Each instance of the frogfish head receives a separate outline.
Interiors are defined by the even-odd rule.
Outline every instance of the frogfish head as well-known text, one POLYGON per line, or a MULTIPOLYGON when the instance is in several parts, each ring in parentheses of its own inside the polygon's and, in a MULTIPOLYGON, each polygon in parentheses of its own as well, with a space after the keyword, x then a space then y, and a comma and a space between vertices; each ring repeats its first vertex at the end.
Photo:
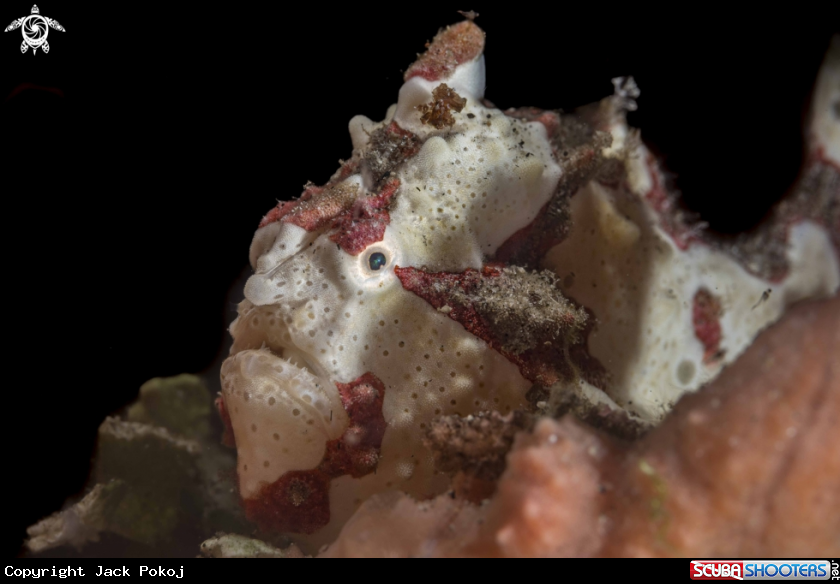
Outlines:
MULTIPOLYGON (((360 115, 349 122, 353 153, 324 186, 307 185, 298 200, 280 203, 262 219, 251 246, 252 274, 231 331, 235 343, 222 368, 222 393, 217 405, 237 450, 239 488, 247 516, 267 530, 292 534, 309 549, 331 541, 359 505, 373 494, 394 489, 421 499, 436 496, 450 487, 450 478, 435 469, 434 452, 441 416, 467 416, 488 411, 506 413, 530 407, 553 417, 570 413, 605 430, 632 439, 662 420, 682 395, 698 390, 743 352, 758 332, 780 316, 786 304, 806 297, 834 294, 840 285, 837 230, 823 228, 836 205, 836 190, 812 191, 823 180, 802 179, 805 196, 793 195, 753 239, 732 249, 687 220, 654 157, 625 122, 640 92, 631 78, 614 78, 615 95, 567 114, 528 107, 501 112, 484 99, 484 33, 469 20, 441 31, 407 72, 397 101, 378 124, 360 115), (770 248, 766 258, 744 258, 743 249, 770 248)), ((829 130, 839 51, 832 50, 816 87, 812 159, 802 176, 836 176, 837 141, 829 130)))
POLYGON ((434 416, 496 410, 504 413, 522 406, 531 383, 511 360, 477 334, 469 301, 452 303, 504 268, 491 262, 502 245, 533 222, 554 193, 562 171, 554 159, 544 123, 514 118, 484 105, 484 33, 469 20, 441 32, 424 56, 408 70, 398 101, 379 124, 360 116, 350 122, 354 154, 324 187, 308 186, 299 200, 281 203, 264 218, 253 240, 250 257, 254 269, 231 331, 236 342, 222 369, 223 400, 237 446, 240 493, 250 516, 268 529, 299 533, 334 533, 366 495, 393 488, 425 498, 447 488, 421 443, 426 428, 434 416))

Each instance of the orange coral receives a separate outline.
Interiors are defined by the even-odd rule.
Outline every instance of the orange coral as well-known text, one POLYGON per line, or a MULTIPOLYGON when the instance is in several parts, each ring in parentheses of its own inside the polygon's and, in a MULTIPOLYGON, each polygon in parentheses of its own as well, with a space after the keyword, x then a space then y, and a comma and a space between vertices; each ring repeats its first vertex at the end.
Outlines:
POLYGON ((508 467, 489 506, 476 507, 446 494, 429 503, 416 503, 406 497, 379 497, 365 503, 325 556, 688 556, 699 557, 736 556, 791 557, 840 555, 840 444, 836 436, 840 407, 840 297, 827 301, 796 306, 781 323, 762 334, 743 356, 706 389, 684 398, 670 417, 648 436, 632 445, 612 439, 568 417, 558 422, 544 418, 531 435, 520 434, 508 459, 508 467))

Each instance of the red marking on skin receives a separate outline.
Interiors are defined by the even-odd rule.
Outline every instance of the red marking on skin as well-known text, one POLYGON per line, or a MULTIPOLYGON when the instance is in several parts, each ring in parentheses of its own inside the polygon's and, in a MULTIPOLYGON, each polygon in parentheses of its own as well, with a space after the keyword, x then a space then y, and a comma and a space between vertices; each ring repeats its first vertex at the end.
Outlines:
POLYGON ((395 266, 395 273, 400 280, 404 289, 408 290, 427 301, 437 310, 448 304, 452 309, 448 316, 463 326, 471 333, 487 342, 495 349, 501 351, 501 343, 495 338, 486 322, 472 305, 459 304, 452 301, 451 293, 456 287, 467 294, 474 292, 483 277, 498 277, 502 272, 492 268, 486 268, 481 272, 474 269, 468 269, 462 273, 432 273, 412 268, 402 268, 395 266))
POLYGON ((359 197, 350 209, 337 218, 333 225, 338 231, 330 236, 331 241, 337 243, 342 250, 355 257, 370 245, 383 239, 386 227, 390 222, 388 207, 400 184, 399 179, 393 179, 385 183, 378 194, 371 196, 359 197))
POLYGON ((255 498, 243 500, 243 504, 247 518, 257 523, 262 530, 269 531, 303 533, 313 533, 329 523, 330 518, 329 499, 329 489, 330 477, 316 469, 309 471, 291 471, 286 473, 275 482, 264 486, 255 498))
MULTIPOLYGON (((646 163, 654 185, 645 195, 645 199, 657 214, 659 219, 659 225, 671 238, 681 251, 697 243, 706 244, 703 238, 674 217, 675 198, 669 195, 662 185, 661 173, 653 156, 649 154, 646 163)), ((804 208, 785 207, 786 199, 783 198, 770 221, 774 239, 787 245, 790 240, 790 232, 792 227, 804 221, 811 221, 825 228, 832 239, 835 248, 840 254, 840 219, 830 226, 830 219, 823 214, 804 208)), ((815 166, 825 166, 840 172, 839 168, 824 157, 824 152, 820 147, 816 147, 805 162, 800 175, 804 176, 813 171, 815 166)), ((740 265, 748 272, 771 283, 778 284, 785 280, 789 273, 790 266, 786 265, 783 269, 775 269, 769 274, 757 272, 754 268, 739 260, 740 265)), ((797 184, 792 189, 797 189, 797 184)))
POLYGON ((344 475, 360 478, 374 472, 378 464, 383 436, 387 425, 382 410, 386 386, 370 372, 347 384, 336 383, 345 410, 349 418, 348 427, 340 438, 327 442, 324 456, 319 466, 312 470, 287 472, 273 483, 265 485, 255 498, 243 500, 247 518, 257 523, 262 530, 276 532, 313 533, 328 524, 330 519, 329 488, 331 479, 344 475))
MULTIPOLYGON (((298 200, 281 202, 264 217, 259 226, 261 228, 279 221, 296 225, 310 232, 328 227, 336 231, 329 238, 350 255, 357 255, 370 245, 383 239, 386 227, 390 224, 389 206, 400 185, 400 181, 395 178, 383 183, 378 193, 371 195, 356 194, 352 197, 346 186, 341 183, 349 177, 359 172, 359 162, 355 160, 344 164, 324 187, 308 186, 298 200)), ((384 128, 388 135, 393 136, 396 149, 392 151, 394 167, 417 154, 423 143, 413 132, 402 129, 395 121, 384 128)))
POLYGON ((608 388, 610 376, 606 369, 597 358, 590 354, 587 340, 594 329, 598 321, 593 310, 587 307, 583 307, 587 315, 587 319, 582 331, 579 334, 582 341, 569 347, 569 358, 575 365, 582 378, 595 387, 606 390, 608 388))
MULTIPOLYGON (((781 235, 780 239, 787 245, 789 244, 791 231, 794 226, 805 221, 809 221, 827 227, 826 222, 821 218, 816 218, 797 214, 781 220, 782 227, 780 231, 781 235)), ((783 269, 775 270, 767 277, 762 276, 762 274, 758 273, 749 266, 739 262, 741 266, 749 273, 757 277, 761 277, 771 284, 778 285, 785 281, 790 273, 790 266, 788 262, 783 269)))
POLYGON ((700 340, 704 347, 704 363, 708 363, 714 360, 718 354, 722 335, 721 325, 719 319, 722 313, 720 301, 706 289, 701 287, 696 293, 693 300, 693 324, 695 336, 700 340))
MULTIPOLYGON (((502 340, 497 337, 491 326, 474 305, 460 303, 452 294, 456 288, 468 295, 474 293, 483 279, 503 276, 498 268, 485 266, 482 271, 468 269, 462 273, 432 273, 412 268, 401 268, 397 266, 394 271, 405 289, 424 299, 435 309, 450 306, 449 317, 462 325, 467 331, 488 343, 491 347, 517 366, 523 376, 530 381, 548 387, 561 379, 569 379, 575 375, 565 357, 563 348, 556 343, 546 344, 540 343, 537 348, 528 350, 520 354, 514 354, 504 350, 502 340)), ((581 358, 575 361, 588 381, 602 383, 606 374, 598 362, 589 356, 584 344, 581 352, 577 351, 581 358)), ((576 319, 570 314, 567 325, 572 326, 576 319)), ((593 327, 595 321, 591 318, 590 322, 593 327)), ((582 338, 587 338, 588 330, 582 338)))
POLYGON ((644 196, 656 211, 661 213, 669 207, 670 203, 670 198, 662 185, 662 181, 660 177, 656 163, 652 156, 649 156, 647 160, 647 166, 652 179, 653 184, 651 188, 644 196))
POLYGON ((814 162, 829 166, 839 173, 840 173, 840 165, 834 160, 828 157, 825 153, 825 149, 823 145, 819 145, 814 148, 813 152, 810 157, 812 158, 814 162))
POLYGON ((385 389, 384 385, 373 373, 366 373, 352 383, 346 384, 336 383, 341 397, 342 403, 350 419, 348 428, 340 439, 328 442, 324 460, 319 468, 330 476, 335 477, 347 474, 355 478, 360 478, 374 471, 377 465, 382 441, 386 427, 386 423, 382 411, 385 389))
POLYGON ((590 148, 585 151, 581 157, 581 163, 585 164, 591 162, 593 158, 594 158, 596 154, 594 150, 590 148))
MULTIPOLYGON (((404 138, 415 139, 418 137, 414 133, 404 129, 400 126, 393 120, 386 128, 387 132, 398 136, 404 138)), ((418 149, 419 152, 419 146, 418 149)))
POLYGON ((388 133, 401 139, 399 154, 400 163, 413 157, 422 149, 423 142, 416 134, 402 128, 395 122, 391 122, 386 129, 388 133))
MULTIPOLYGON (((278 221, 294 224, 311 232, 329 226, 336 231, 329 238, 350 255, 356 256, 373 243, 380 241, 384 238, 385 229, 390 222, 389 206, 400 185, 400 181, 395 178, 384 183, 378 193, 371 195, 357 195, 351 198, 340 182, 355 172, 358 165, 347 163, 325 187, 309 186, 298 200, 280 203, 260 222, 260 228, 278 221)), ((414 135, 392 124, 389 131, 401 137, 414 135)), ((406 158, 416 155, 419 149, 418 145, 408 148, 404 154, 406 158)))
POLYGON ((358 171, 358 161, 349 161, 340 168, 326 185, 322 186, 311 185, 306 187, 304 191, 298 199, 293 201, 282 201, 266 215, 262 219, 258 228, 280 221, 297 225, 309 231, 313 231, 321 228, 345 210, 346 205, 342 204, 340 199, 329 196, 331 189, 358 171))
POLYGON ((359 164, 358 160, 352 160, 344 163, 331 179, 328 184, 334 184, 342 181, 358 172, 359 164))
MULTIPOLYGON (((834 223, 833 225, 823 217, 811 217, 810 219, 824 225, 828 231, 837 254, 840 255, 840 214, 836 214, 834 223)), ((811 165, 821 165, 831 168, 835 173, 840 174, 840 164, 826 156, 824 147, 820 144, 813 152, 811 165)), ((840 193, 837 194, 840 198, 840 193)))
MULTIPOLYGON (((645 195, 646 200, 657 214, 660 221, 660 226, 671 238, 680 250, 687 250, 691 245, 705 243, 701 236, 673 217, 675 198, 668 194, 663 185, 663 181, 656 161, 653 156, 649 155, 646 162, 654 185, 645 195)), ((773 221, 783 221, 784 242, 788 242, 791 227, 806 220, 825 226, 836 242, 840 241, 840 222, 834 226, 829 225, 824 216, 815 216, 797 212, 781 219, 777 217, 773 221)), ((830 160, 825 157, 822 147, 817 147, 804 165, 802 174, 807 173, 809 169, 815 165, 824 165, 832 168, 840 173, 840 168, 830 160)), ((788 274, 788 269, 770 276, 769 282, 778 283, 784 280, 788 274)), ((754 273, 749 266, 742 265, 748 272, 754 273)), ((840 245, 835 245, 840 251, 840 245)))
POLYGON ((236 448, 235 439, 231 419, 228 411, 227 411, 223 396, 218 396, 215 401, 215 404, 218 411, 224 427, 224 431, 222 439, 222 444, 227 447, 236 448))
POLYGON ((563 241, 562 237, 552 236, 551 232, 546 230, 539 230, 541 219, 546 216, 551 200, 540 209, 536 219, 510 236, 497 250, 494 256, 494 261, 507 265, 511 263, 514 257, 526 246, 531 246, 535 248, 536 257, 542 257, 553 247, 563 241))
POLYGON ((353 204, 357 197, 357 193, 351 193, 339 187, 333 190, 323 189, 317 198, 314 197, 310 200, 301 199, 295 207, 284 217, 283 221, 299 226, 309 232, 318 230, 330 225, 353 204))
POLYGON ((452 291, 457 288, 468 294, 474 292, 484 277, 498 277, 502 273, 497 269, 485 267, 482 272, 471 268, 461 273, 432 273, 414 268, 402 268, 395 266, 395 273, 400 280, 403 288, 426 300, 436 310, 448 305, 452 310, 448 313, 449 318, 461 324, 467 331, 488 343, 491 347, 519 365, 517 356, 505 353, 502 349, 502 343, 495 337, 489 325, 472 304, 460 304, 452 299, 452 291))
MULTIPOLYGON (((542 207, 533 221, 510 236, 498 249, 494 255, 494 260, 507 264, 522 264, 525 258, 541 259, 555 246, 563 242, 566 238, 571 225, 570 221, 564 221, 558 216, 550 214, 550 208, 554 202, 552 198, 542 207)), ((592 163, 596 156, 596 152, 592 149, 586 149, 576 163, 577 168, 585 168, 592 163)), ((565 188, 564 182, 565 178, 561 178, 557 189, 565 188)), ((556 145, 552 144, 555 158, 559 160, 556 145)), ((571 174, 575 170, 567 171, 571 174)), ((585 183, 581 182, 580 187, 585 183)))
POLYGON ((538 122, 544 126, 549 140, 556 136, 560 128, 560 120, 559 116, 556 112, 548 111, 533 107, 527 107, 523 108, 510 108, 503 113, 507 116, 528 122, 538 122))
POLYGON ((266 215, 261 221, 258 228, 261 228, 278 221, 284 218, 293 208, 297 206, 298 201, 287 201, 285 202, 281 202, 266 215))
MULTIPOLYGON (((783 228, 777 231, 780 240, 789 245, 791 229, 800 223, 807 221, 817 224, 826 230, 831 240, 836 253, 840 256, 840 213, 827 212, 823 209, 799 205, 795 206, 785 205, 787 197, 793 196, 790 191, 782 200, 777 208, 783 209, 782 213, 777 213, 773 220, 779 222, 783 228)), ((840 166, 826 156, 822 146, 816 146, 811 151, 803 164, 800 176, 805 177, 812 173, 821 174, 826 172, 840 175, 840 166)), ((776 271, 768 278, 769 282, 776 284, 780 283, 787 278, 790 270, 790 265, 786 265, 785 269, 776 271)), ((753 273, 749 266, 743 266, 748 272, 753 273)), ((794 185, 790 190, 795 191, 799 185, 794 185)))
POLYGON ((545 112, 535 120, 543 125, 546 129, 549 140, 556 136, 560 127, 560 117, 554 112, 545 112))
POLYGON ((471 21, 467 20, 447 28, 436 35, 426 52, 417 59, 406 71, 404 77, 405 81, 418 76, 430 81, 440 80, 449 77, 457 66, 475 59, 480 56, 483 51, 485 42, 485 33, 471 21))
POLYGON ((646 162, 653 184, 650 190, 645 194, 645 198, 659 217, 660 226, 665 233, 669 235, 679 249, 685 252, 692 244, 702 243, 702 239, 694 232, 675 218, 673 214, 675 210, 675 200, 664 187, 662 178, 655 160, 651 154, 646 162))

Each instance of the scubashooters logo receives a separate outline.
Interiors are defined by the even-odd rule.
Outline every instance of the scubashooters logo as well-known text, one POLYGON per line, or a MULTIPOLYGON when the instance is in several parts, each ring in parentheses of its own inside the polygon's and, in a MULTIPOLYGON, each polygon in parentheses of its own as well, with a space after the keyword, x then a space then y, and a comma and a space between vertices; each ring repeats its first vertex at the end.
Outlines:
POLYGON ((840 577, 835 577, 837 563, 823 560, 777 560, 773 561, 755 560, 735 560, 731 561, 719 560, 696 560, 691 562, 690 571, 691 580, 821 580, 840 579, 840 577))
POLYGON ((47 41, 47 37, 49 33, 49 27, 62 32, 66 30, 55 20, 40 15, 40 11, 37 5, 33 5, 30 15, 13 21, 3 32, 7 32, 22 28, 23 42, 20 47, 22 53, 26 53, 30 47, 35 55, 39 47, 45 53, 49 53, 50 49, 50 45, 47 41))

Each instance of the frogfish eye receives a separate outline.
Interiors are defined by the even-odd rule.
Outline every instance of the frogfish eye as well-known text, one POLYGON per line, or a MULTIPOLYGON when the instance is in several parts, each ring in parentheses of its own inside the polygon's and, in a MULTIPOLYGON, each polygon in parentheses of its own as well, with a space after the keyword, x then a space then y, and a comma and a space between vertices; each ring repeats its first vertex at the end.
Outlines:
POLYGON ((386 265, 387 261, 386 256, 380 252, 376 252, 371 254, 369 258, 369 265, 371 270, 375 271, 379 270, 386 265))

